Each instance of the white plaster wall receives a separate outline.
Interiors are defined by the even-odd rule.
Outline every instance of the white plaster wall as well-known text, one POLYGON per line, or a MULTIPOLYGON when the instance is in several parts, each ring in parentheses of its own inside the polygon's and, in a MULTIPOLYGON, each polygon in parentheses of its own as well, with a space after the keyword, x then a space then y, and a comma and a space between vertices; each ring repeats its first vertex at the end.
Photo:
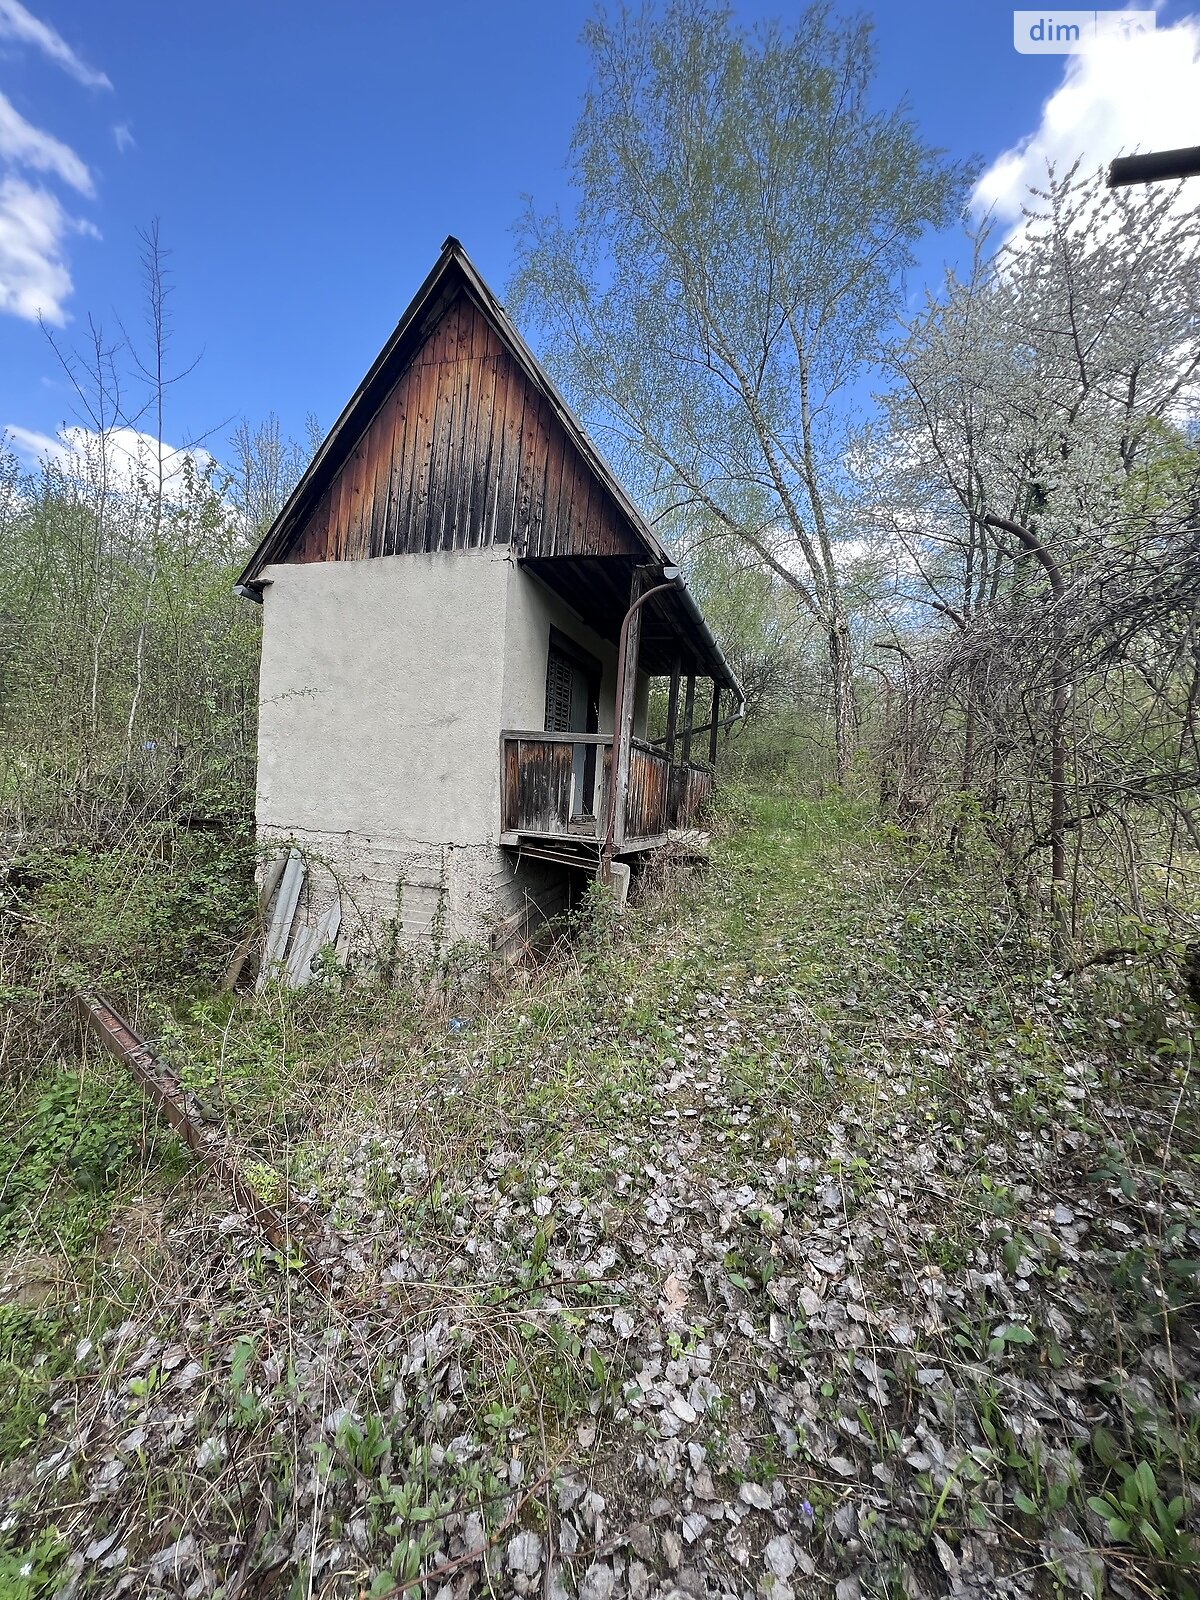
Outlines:
POLYGON ((484 550, 397 556, 363 561, 276 565, 267 570, 260 691, 258 817, 261 826, 332 832, 385 833, 438 844, 480 844, 495 836, 498 806, 500 709, 509 561, 484 550))
POLYGON ((499 731, 509 564, 507 554, 484 550, 270 567, 265 595, 260 695, 257 818, 262 838, 295 838, 311 855, 311 883, 338 881, 346 920, 346 943, 368 944, 398 912, 406 939, 427 939, 440 907, 445 940, 485 940, 496 909, 506 909, 514 872, 496 843, 499 827, 499 731))

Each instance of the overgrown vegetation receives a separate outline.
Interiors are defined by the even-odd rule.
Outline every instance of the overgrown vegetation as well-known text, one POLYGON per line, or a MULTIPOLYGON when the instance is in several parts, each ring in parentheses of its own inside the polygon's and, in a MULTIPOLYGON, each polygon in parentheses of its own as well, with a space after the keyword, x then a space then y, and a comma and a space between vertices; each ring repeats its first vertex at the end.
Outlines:
POLYGON ((387 1591, 444 1567, 477 1583, 485 1546, 498 1592, 554 1564, 563 1583, 704 1581, 735 1594, 764 1567, 777 1584, 886 1595, 978 1585, 997 1593, 1195 1593, 1197 1166, 1192 1007, 1166 974, 1151 986, 1138 968, 1053 976, 1006 905, 946 854, 848 804, 761 800, 736 792, 709 872, 668 880, 614 925, 602 900, 531 988, 497 994, 454 1030, 415 1002, 370 988, 190 1004, 161 1037, 264 1163, 318 1204, 342 1242, 335 1300, 321 1300, 164 1147, 125 1146, 144 1199, 120 1194, 106 1225, 113 1240, 141 1231, 134 1252, 54 1244, 69 1196, 26 1207, 25 1247, 70 1263, 69 1280, 35 1308, 5 1312, 9 1550, 57 1549, 60 1577, 95 1543, 77 1592, 103 1592, 126 1569, 141 1583, 235 1582, 243 1564, 265 1593, 387 1591))

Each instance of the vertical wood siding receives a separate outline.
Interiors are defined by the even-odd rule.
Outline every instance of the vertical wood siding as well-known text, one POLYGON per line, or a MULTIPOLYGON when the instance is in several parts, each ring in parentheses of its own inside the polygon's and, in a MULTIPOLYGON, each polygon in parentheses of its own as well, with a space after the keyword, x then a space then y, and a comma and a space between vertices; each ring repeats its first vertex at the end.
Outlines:
POLYGON ((673 772, 670 813, 671 826, 678 828, 691 828, 701 817, 711 795, 713 784, 713 775, 710 769, 688 763, 675 768, 673 772))
POLYGON ((625 833, 627 838, 651 837, 667 833, 669 824, 670 763, 665 754, 643 745, 633 744, 630 753, 630 766, 626 808, 625 833))
POLYGON ((461 292, 442 314, 281 558, 301 562, 364 559, 379 556, 510 543, 520 555, 637 555, 640 550, 619 510, 565 433, 550 404, 522 372, 487 319, 467 294, 461 292))

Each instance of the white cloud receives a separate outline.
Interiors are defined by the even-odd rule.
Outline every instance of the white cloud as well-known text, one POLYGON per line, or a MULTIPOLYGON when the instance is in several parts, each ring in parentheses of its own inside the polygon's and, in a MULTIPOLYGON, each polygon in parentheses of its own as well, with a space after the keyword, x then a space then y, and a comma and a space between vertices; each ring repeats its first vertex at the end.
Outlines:
MULTIPOLYGON (((1196 142, 1200 99, 1200 18, 1186 18, 1173 25, 1127 39, 1101 37, 1081 53, 1067 57, 1063 80, 1043 106, 1038 129, 995 160, 978 181, 971 200, 977 212, 992 211, 1002 224, 1017 224, 1029 185, 1044 186, 1048 163, 1063 173, 1081 157, 1083 172, 1095 171, 1118 154, 1190 146, 1196 142)), ((1009 70, 1020 70, 1025 61, 1019 58, 1009 70)), ((1196 198, 1185 191, 1184 201, 1196 198)))
POLYGON ((60 439, 14 425, 10 425, 0 432, 0 438, 9 443, 28 466, 40 465, 44 460, 59 461, 64 453, 60 439))
POLYGON ((129 122, 122 122, 114 125, 112 130, 115 144, 119 153, 123 154, 129 149, 134 148, 136 144, 129 122))
POLYGON ((36 17, 18 0, 0 0, 0 39, 10 39, 32 46, 86 87, 112 89, 112 84, 106 74, 91 67, 81 58, 52 26, 36 17))
POLYGON ((74 232, 99 237, 98 230, 89 222, 71 217, 51 192, 10 174, 0 180, 0 310, 28 320, 42 319, 58 327, 66 322, 65 303, 73 288, 64 253, 65 240, 74 232))
MULTIPOLYGON (((62 182, 81 195, 92 198, 96 189, 88 166, 72 147, 27 120, 4 93, 0 93, 0 160, 5 168, 0 179, 0 312, 61 326, 68 320, 65 307, 73 287, 66 257, 66 242, 72 234, 100 235, 94 224, 72 216, 46 185, 27 181, 14 169, 25 169, 62 182)), ((108 76, 87 64, 50 24, 33 15, 20 0, 0 0, 0 41, 14 41, 38 51, 84 86, 112 89, 108 76)))
MULTIPOLYGON (((81 426, 66 426, 53 436, 11 424, 3 431, 16 453, 32 468, 49 461, 77 480, 94 480, 94 471, 101 463, 101 436, 81 426)), ((141 482, 155 486, 160 447, 154 437, 127 427, 112 430, 107 436, 109 484, 116 493, 129 493, 141 482)), ((204 448, 180 448, 164 443, 160 446, 165 488, 168 498, 184 486, 189 457, 197 472, 204 473, 214 464, 214 458, 204 448)))
POLYGON ((0 156, 13 163, 56 176, 82 194, 90 196, 95 192, 91 175, 85 163, 68 145, 30 123, 21 115, 4 94, 0 91, 0 156))

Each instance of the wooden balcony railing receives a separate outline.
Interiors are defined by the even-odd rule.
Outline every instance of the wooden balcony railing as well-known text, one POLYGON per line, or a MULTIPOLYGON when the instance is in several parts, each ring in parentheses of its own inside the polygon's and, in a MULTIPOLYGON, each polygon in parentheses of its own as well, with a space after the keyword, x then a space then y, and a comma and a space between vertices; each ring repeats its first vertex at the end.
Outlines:
POLYGON ((563 734, 544 732, 505 732, 501 737, 502 773, 502 832, 559 836, 572 834, 585 837, 597 834, 604 814, 612 750, 612 736, 563 734))
POLYGON ((674 768, 672 775, 670 826, 675 829, 693 829, 701 819, 705 807, 711 795, 713 784, 713 774, 711 768, 693 763, 685 763, 674 768))
POLYGON ((634 739, 631 743, 624 832, 618 828, 616 835, 618 845, 636 839, 665 836, 670 826, 669 816, 671 767, 666 754, 634 739))
MULTIPOLYGON (((501 735, 502 789, 501 799, 502 831, 505 835, 602 840, 606 824, 612 757, 612 735, 509 731, 501 735)), ((662 841, 672 827, 693 827, 712 788, 711 770, 695 764, 672 767, 665 752, 639 740, 632 741, 624 819, 618 819, 615 834, 617 850, 645 848, 652 841, 662 841)))

